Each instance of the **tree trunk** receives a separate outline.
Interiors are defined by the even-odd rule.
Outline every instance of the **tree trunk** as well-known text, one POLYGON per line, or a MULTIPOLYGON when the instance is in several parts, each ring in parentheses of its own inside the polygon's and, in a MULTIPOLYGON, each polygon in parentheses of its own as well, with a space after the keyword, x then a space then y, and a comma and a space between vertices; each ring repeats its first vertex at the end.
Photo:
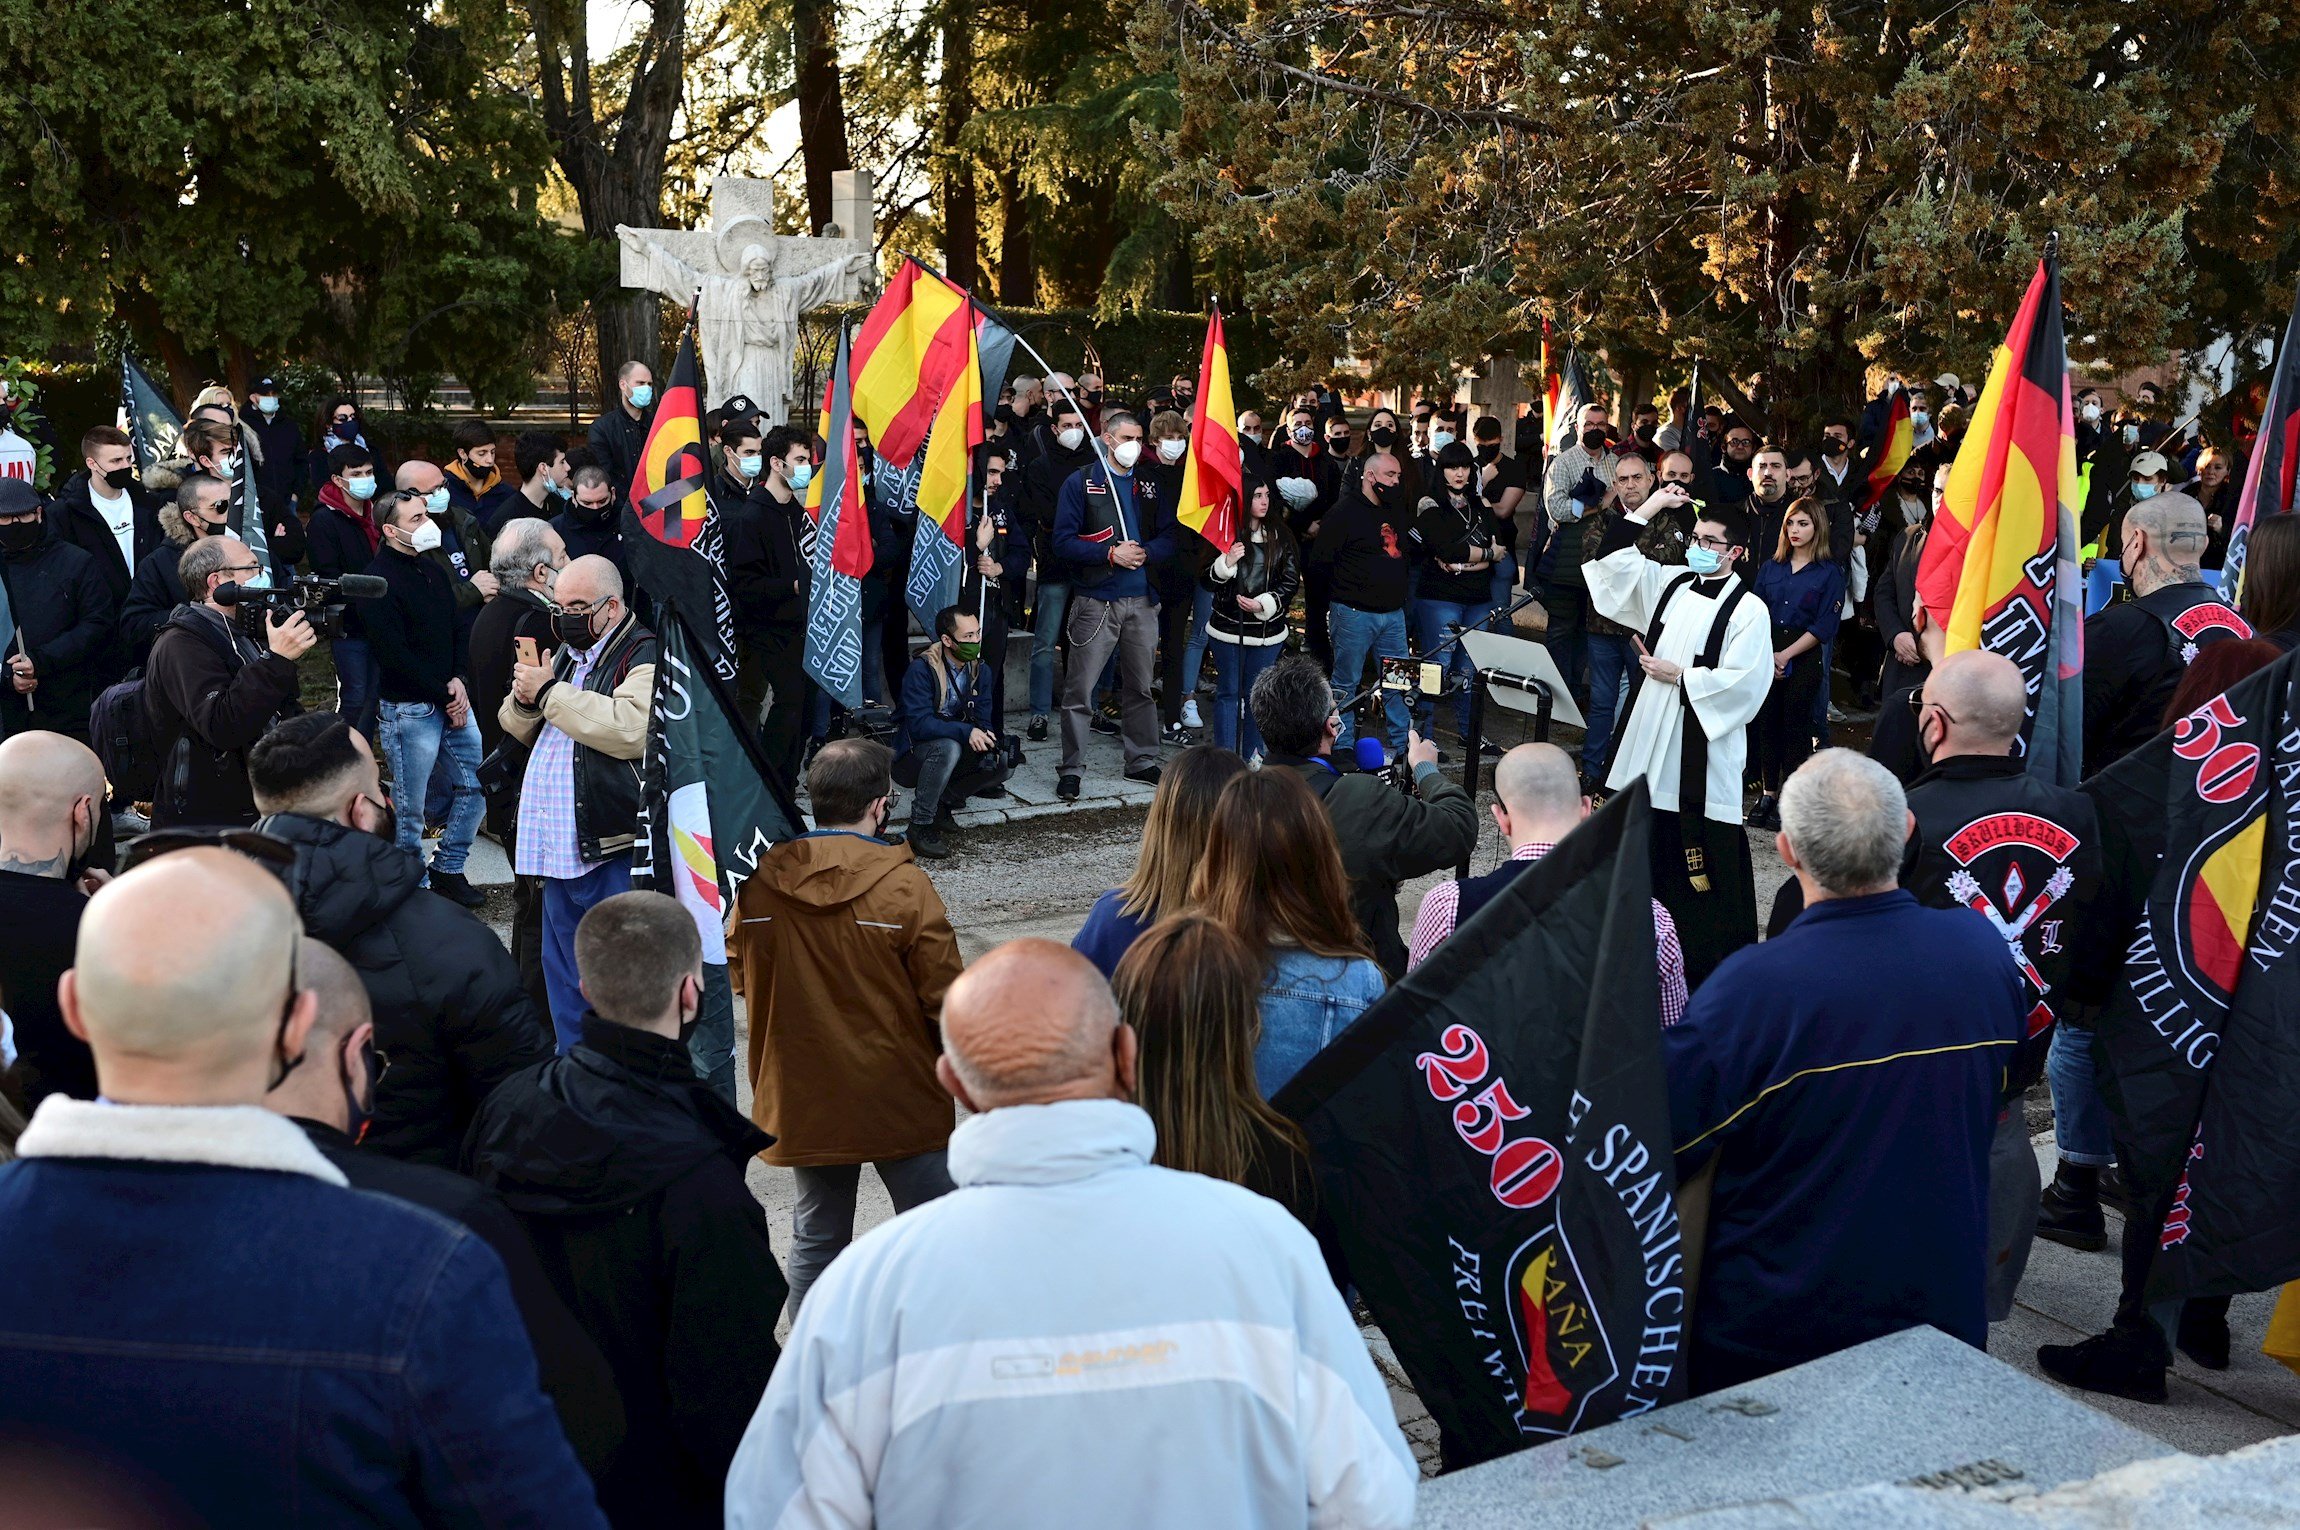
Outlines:
POLYGON ((808 233, 834 220, 832 174, 853 168, 844 109, 836 34, 837 13, 834 0, 793 0, 793 49, 796 68, 795 84, 808 208, 808 233))
POLYGON ((972 14, 968 6, 952 0, 942 28, 942 67, 939 141, 942 154, 941 179, 945 274, 960 286, 972 290, 979 275, 980 220, 974 156, 960 142, 974 108, 972 92, 972 14))
POLYGON ((1018 171, 1010 164, 999 175, 1002 229, 999 263, 999 290, 1001 303, 1010 306, 1033 306, 1036 299, 1036 274, 1029 229, 1029 216, 1018 171))

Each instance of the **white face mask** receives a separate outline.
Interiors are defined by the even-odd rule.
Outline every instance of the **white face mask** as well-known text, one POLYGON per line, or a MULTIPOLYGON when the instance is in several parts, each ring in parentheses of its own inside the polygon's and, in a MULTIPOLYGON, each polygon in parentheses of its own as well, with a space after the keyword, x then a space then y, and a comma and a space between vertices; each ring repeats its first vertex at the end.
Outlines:
POLYGON ((1182 440, 1169 439, 1158 442, 1158 454, 1161 462, 1170 465, 1181 461, 1187 451, 1187 442, 1182 440))
POLYGON ((1064 450, 1075 451, 1083 444, 1085 434, 1082 428, 1073 427, 1059 431, 1055 439, 1064 450))
POLYGON ((2080 411, 2081 416, 2086 423, 2097 423, 2101 416, 2101 406, 2096 402, 2088 401, 2081 406, 2080 411))
POLYGON ((442 537, 439 527, 427 517, 411 532, 407 533, 409 548, 415 553, 419 554, 440 548, 442 537))
POLYGON ((1133 440, 1116 443, 1112 448, 1111 454, 1114 462, 1122 470, 1131 470, 1139 459, 1141 451, 1141 442, 1133 440))

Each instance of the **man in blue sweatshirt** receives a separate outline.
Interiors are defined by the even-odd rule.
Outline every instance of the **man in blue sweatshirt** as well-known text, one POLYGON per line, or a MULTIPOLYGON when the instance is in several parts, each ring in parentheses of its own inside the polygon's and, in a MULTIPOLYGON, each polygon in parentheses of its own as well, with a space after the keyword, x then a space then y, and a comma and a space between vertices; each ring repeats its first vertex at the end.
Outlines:
POLYGON ((1071 648, 1061 704, 1062 745, 1057 796, 1073 802, 1081 795, 1082 750, 1088 729, 1091 690, 1114 651, 1119 658, 1126 779, 1155 784, 1158 779, 1159 729, 1151 691, 1158 637, 1157 598, 1146 569, 1173 556, 1172 506, 1160 501, 1156 484, 1133 471, 1142 451, 1143 428, 1134 415, 1115 410, 1103 418, 1104 461, 1084 465, 1062 486, 1053 528, 1054 556, 1073 567, 1073 589, 1065 626, 1071 648))
POLYGON ((951 853, 942 831, 953 827, 952 804, 1000 786, 1008 773, 995 730, 993 677, 982 657, 982 626, 972 609, 952 605, 937 613, 935 643, 914 660, 900 687, 894 780, 914 789, 908 842, 914 854, 923 859, 944 859, 951 853))

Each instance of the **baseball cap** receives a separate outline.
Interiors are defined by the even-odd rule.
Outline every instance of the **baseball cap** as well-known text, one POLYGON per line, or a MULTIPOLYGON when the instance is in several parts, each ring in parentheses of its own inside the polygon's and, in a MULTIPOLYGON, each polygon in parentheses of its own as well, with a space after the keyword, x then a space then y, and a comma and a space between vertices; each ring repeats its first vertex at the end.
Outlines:
POLYGON ((276 395, 280 390, 277 380, 269 375, 256 379, 250 389, 250 394, 271 394, 276 395))
POLYGON ((1934 379, 1935 385, 1945 389, 1955 389, 1961 387, 1961 380, 1955 373, 1945 372, 1934 379))
POLYGON ((2145 451, 2137 454, 2131 461, 2129 471, 2130 477, 2170 477, 2170 468, 2167 458, 2159 452, 2145 451))

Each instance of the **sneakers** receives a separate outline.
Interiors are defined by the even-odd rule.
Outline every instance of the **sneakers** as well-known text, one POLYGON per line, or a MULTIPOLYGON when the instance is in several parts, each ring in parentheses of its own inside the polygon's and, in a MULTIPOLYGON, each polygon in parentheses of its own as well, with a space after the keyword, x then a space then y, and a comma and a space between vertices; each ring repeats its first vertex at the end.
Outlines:
POLYGON ((1044 742, 1048 736, 1048 719, 1044 714, 1032 716, 1027 727, 1027 738, 1034 742, 1044 742))
POLYGON ((950 803, 946 801, 939 806, 933 821, 933 827, 940 831, 953 831, 957 829, 954 811, 950 803))
POLYGON ((429 873, 428 884, 432 891, 468 909, 478 909, 486 903, 486 894, 471 885, 464 874, 433 870, 429 873))
POLYGON ((1057 797, 1064 802, 1077 802, 1081 795, 1081 778, 1075 774, 1064 774, 1059 777, 1057 787, 1057 797))
POLYGON ((2041 1194, 2036 1235, 2084 1253, 2104 1250, 2107 1241, 2104 1215, 2099 1195, 2097 1171, 2092 1172, 2093 1187, 2084 1185, 2085 1174, 2071 1175, 2069 1164, 2058 1167, 2053 1180, 2041 1194))
POLYGON ((1178 721, 1165 727, 1162 734, 1164 741, 1170 745, 1187 746, 1192 742, 1194 726, 1184 721, 1178 721))
POLYGON ((941 829, 933 824, 923 825, 914 824, 909 831, 907 842, 916 858, 937 860, 949 858, 953 853, 952 848, 941 829))
POLYGON ((1181 722, 1184 727, 1195 730, 1204 727, 1196 698, 1192 697, 1185 700, 1181 714, 1181 722))
POLYGON ((1124 775, 1127 780, 1155 786, 1161 778, 1161 768, 1154 763, 1125 769, 1124 775))
POLYGON ((2120 1327, 2074 1345, 2044 1345, 2037 1352, 2038 1364, 2048 1376, 2070 1387, 2161 1405, 2167 1400, 2166 1376, 2169 1360, 2154 1329, 2144 1333, 2120 1327))
POLYGON ((1090 714, 1090 727, 1094 732, 1111 736, 1120 735, 1121 727, 1119 721, 1100 711, 1090 714))
POLYGON ((1001 784, 992 784, 970 793, 970 799, 978 800, 1004 798, 1009 795, 1006 787, 1001 784))
POLYGON ((2192 1299, 2183 1303, 2176 1336, 2176 1346, 2196 1364, 2210 1370, 2225 1370, 2229 1367, 2231 1338, 2224 1303, 2192 1299))

